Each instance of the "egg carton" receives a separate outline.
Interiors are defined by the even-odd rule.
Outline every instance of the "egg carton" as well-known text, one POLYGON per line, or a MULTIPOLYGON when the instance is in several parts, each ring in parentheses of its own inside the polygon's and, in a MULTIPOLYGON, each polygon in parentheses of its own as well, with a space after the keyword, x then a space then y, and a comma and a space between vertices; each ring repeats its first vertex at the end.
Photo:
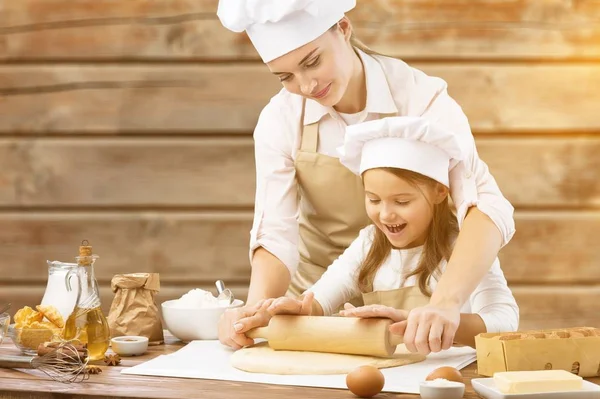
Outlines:
POLYGON ((564 329, 557 329, 518 331, 513 333, 483 333, 475 337, 478 373, 485 376, 493 376, 494 372, 509 371, 526 371, 556 369, 565 370, 584 377, 600 376, 600 329, 592 327, 575 327, 564 329))

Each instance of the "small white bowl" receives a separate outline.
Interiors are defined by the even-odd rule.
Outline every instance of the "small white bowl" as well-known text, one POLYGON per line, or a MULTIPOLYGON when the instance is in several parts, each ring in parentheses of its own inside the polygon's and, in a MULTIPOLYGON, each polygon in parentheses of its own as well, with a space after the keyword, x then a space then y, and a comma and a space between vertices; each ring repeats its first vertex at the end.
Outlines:
POLYGON ((221 316, 227 309, 240 307, 245 303, 237 298, 230 307, 192 308, 182 308, 176 307, 177 300, 166 301, 161 304, 162 314, 166 327, 175 337, 184 342, 196 340, 214 340, 218 339, 218 323, 221 316))
POLYGON ((447 386, 436 386, 432 384, 432 381, 422 381, 419 386, 420 394, 421 398, 426 399, 458 399, 463 398, 465 390, 465 384, 456 382, 449 382, 447 386))
POLYGON ((131 356, 142 355, 147 351, 148 347, 149 340, 147 337, 139 336, 119 336, 111 339, 111 347, 114 352, 121 356, 131 356))

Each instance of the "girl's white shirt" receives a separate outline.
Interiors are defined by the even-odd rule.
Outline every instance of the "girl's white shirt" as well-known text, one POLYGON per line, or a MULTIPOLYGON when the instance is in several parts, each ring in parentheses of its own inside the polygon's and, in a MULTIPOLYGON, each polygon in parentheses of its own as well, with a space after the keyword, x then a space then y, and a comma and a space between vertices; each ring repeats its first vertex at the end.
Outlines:
MULTIPOLYGON (((363 229, 359 235, 337 260, 330 266, 324 274, 308 291, 313 292, 326 315, 330 315, 344 303, 361 294, 358 285, 358 273, 372 243, 376 226, 370 225, 363 229)), ((462 307, 461 313, 478 313, 484 321, 488 332, 497 332, 516 331, 519 323, 519 308, 500 267, 499 259, 496 259, 491 268, 471 295, 469 299, 462 307)), ((373 286, 373 291, 383 291, 418 285, 418 276, 411 276, 406 280, 405 276, 417 268, 423 248, 423 246, 409 249, 393 249, 374 277, 373 286)), ((440 273, 429 279, 429 287, 432 293, 435 289, 438 281, 446 266, 446 261, 442 261, 439 266, 440 273)))
MULTIPOLYGON (((501 232, 504 246, 512 237, 515 230, 513 216, 514 208, 501 192, 485 163, 479 158, 467 118, 458 104, 448 95, 446 82, 439 78, 429 76, 398 59, 381 56, 372 56, 357 50, 364 66, 367 92, 366 108, 357 114, 340 116, 333 108, 324 106, 307 98, 303 125, 319 122, 319 132, 318 153, 338 158, 336 149, 343 144, 346 122, 359 123, 380 118, 385 114, 395 113, 399 116, 420 116, 455 132, 465 153, 465 168, 450 173, 450 192, 461 224, 468 208, 473 205, 491 218, 501 232), (477 191, 476 200, 465 192, 469 189, 477 191)), ((300 123, 302 108, 302 97, 282 89, 265 107, 261 113, 254 133, 256 165, 256 181, 255 212, 250 241, 250 258, 256 248, 263 247, 283 262, 293 276, 299 261, 298 245, 299 231, 298 217, 299 202, 294 163, 299 149, 301 136, 300 123)))

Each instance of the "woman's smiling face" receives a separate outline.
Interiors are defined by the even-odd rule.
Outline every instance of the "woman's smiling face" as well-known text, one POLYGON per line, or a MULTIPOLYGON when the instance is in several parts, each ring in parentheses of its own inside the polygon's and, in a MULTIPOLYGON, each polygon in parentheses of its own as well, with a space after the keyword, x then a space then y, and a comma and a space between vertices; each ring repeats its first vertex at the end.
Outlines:
POLYGON ((353 70, 353 59, 354 53, 350 44, 351 25, 345 16, 338 24, 311 42, 268 63, 268 67, 281 81, 285 89, 291 93, 300 95, 314 100, 325 106, 333 107, 342 99, 350 81, 353 70))

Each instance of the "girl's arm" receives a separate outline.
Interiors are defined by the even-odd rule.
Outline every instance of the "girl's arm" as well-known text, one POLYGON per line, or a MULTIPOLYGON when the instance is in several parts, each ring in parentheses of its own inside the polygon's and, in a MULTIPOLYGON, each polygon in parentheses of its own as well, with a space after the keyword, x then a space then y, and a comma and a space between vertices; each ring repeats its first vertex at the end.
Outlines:
POLYGON ((298 298, 283 297, 267 300, 262 306, 271 315, 283 314, 306 315, 314 315, 319 316, 330 315, 344 303, 360 294, 357 281, 357 276, 361 265, 371 244, 375 226, 371 225, 361 230, 358 236, 350 245, 327 269, 317 282, 298 298))
POLYGON ((331 315, 344 303, 361 294, 358 285, 357 278, 359 270, 371 244, 375 227, 370 225, 360 231, 359 235, 351 244, 328 268, 318 281, 304 293, 313 292, 316 305, 315 311, 322 315, 331 315))

